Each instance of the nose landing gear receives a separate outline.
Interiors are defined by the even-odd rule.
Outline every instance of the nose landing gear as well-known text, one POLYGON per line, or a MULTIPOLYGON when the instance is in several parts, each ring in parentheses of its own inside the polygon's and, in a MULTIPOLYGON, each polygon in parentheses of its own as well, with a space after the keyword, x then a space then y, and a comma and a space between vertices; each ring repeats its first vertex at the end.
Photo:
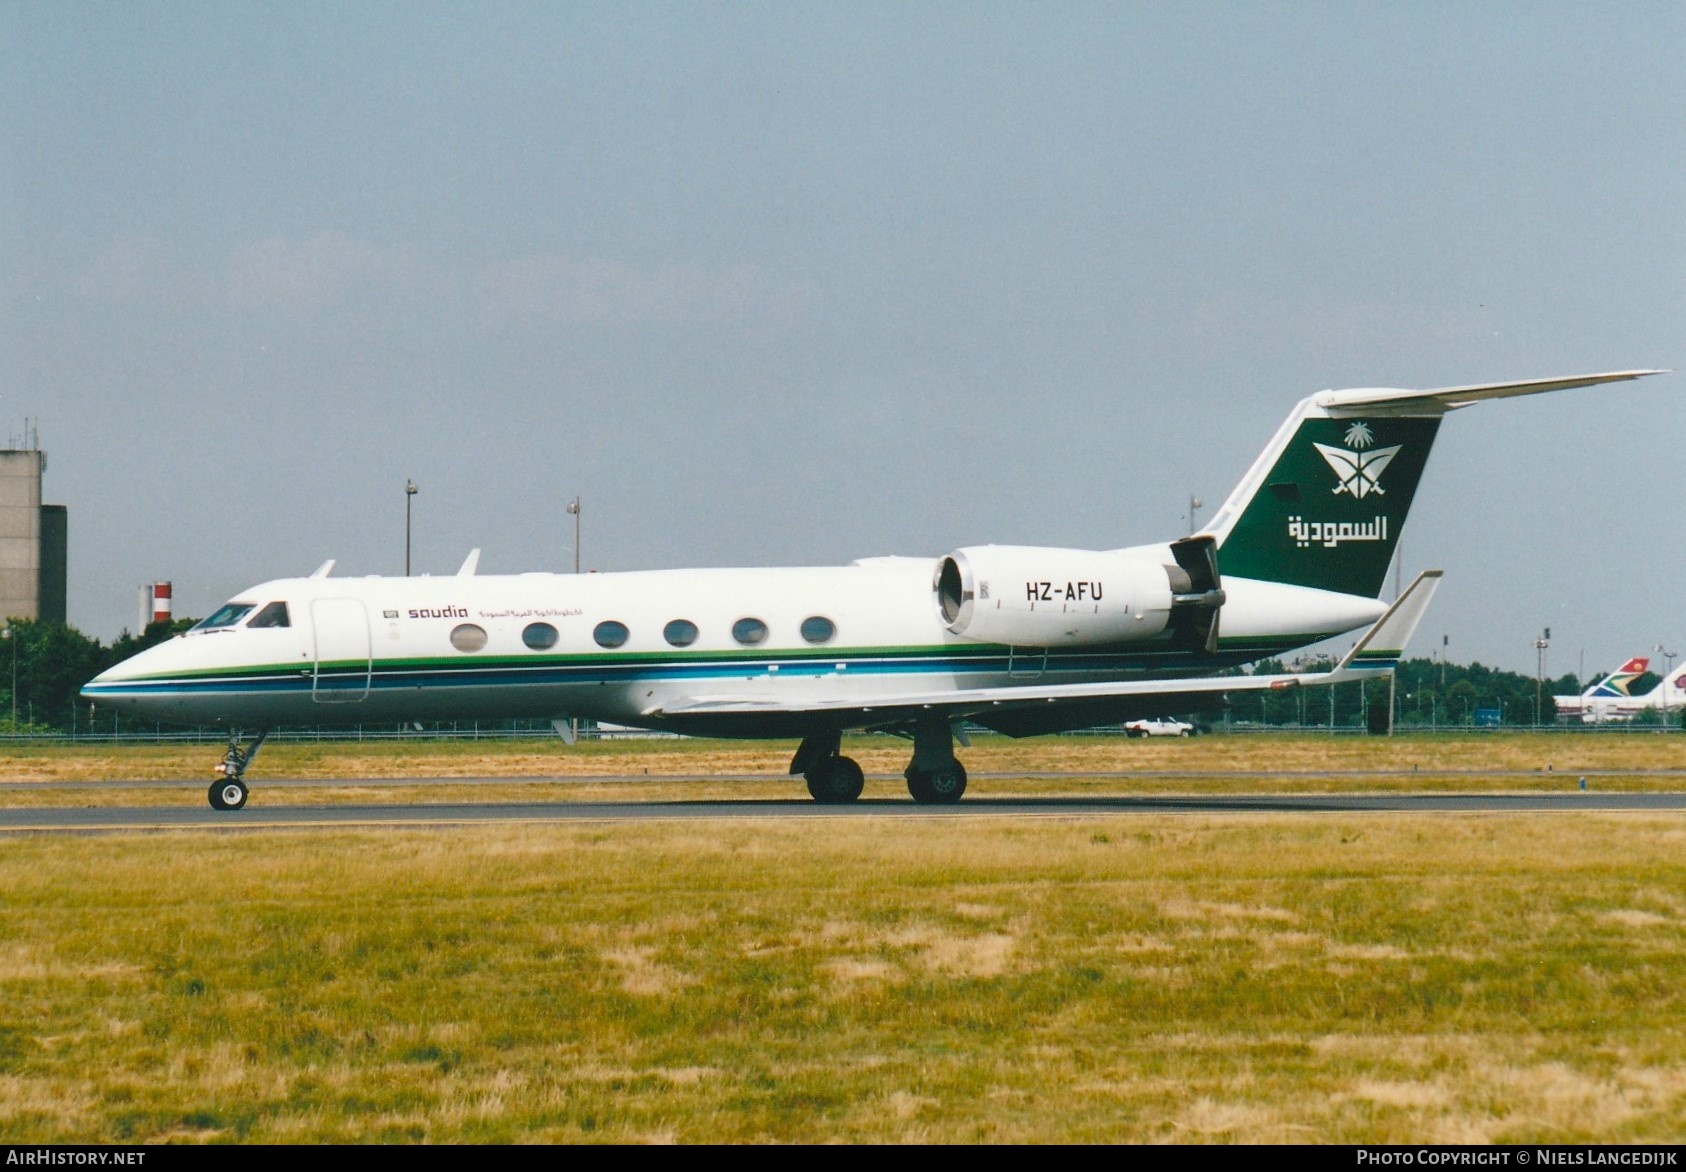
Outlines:
POLYGON ((222 760, 215 769, 223 777, 211 785, 208 792, 209 803, 213 809, 224 811, 241 809, 247 802, 249 791, 243 780, 243 775, 269 734, 269 729, 261 730, 247 747, 241 748, 242 729, 233 729, 230 734, 228 747, 222 760))
POLYGON ((224 780, 211 783, 209 790, 209 802, 213 809, 221 811, 236 810, 242 808, 246 803, 249 791, 245 784, 238 780, 224 780))

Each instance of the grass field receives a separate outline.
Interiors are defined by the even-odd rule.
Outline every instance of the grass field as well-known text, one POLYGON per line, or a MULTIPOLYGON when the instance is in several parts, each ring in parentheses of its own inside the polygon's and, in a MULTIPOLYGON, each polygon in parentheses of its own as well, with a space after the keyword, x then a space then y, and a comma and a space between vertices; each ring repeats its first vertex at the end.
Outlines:
MULTIPOLYGON (((1657 773, 1686 770, 1686 735, 1657 733, 1527 732, 1403 734, 1391 737, 1297 733, 1134 739, 1117 736, 1046 737, 1017 740, 986 734, 957 751, 972 773, 1298 772, 1303 773, 1399 772, 1444 775, 1499 771, 1543 775, 1586 772, 1657 773)), ((608 774, 662 777, 784 777, 796 742, 742 742, 681 738, 596 739, 566 746, 557 737, 529 740, 456 740, 280 741, 267 744, 253 768, 252 778, 573 778, 608 774)), ((0 783, 63 780, 209 780, 221 749, 211 744, 36 745, 16 742, 0 745, 0 783)), ((891 736, 858 736, 845 740, 845 751, 858 758, 868 773, 900 774, 911 751, 908 742, 891 736)))
MULTIPOLYGON (((986 735, 959 751, 972 776, 973 795, 1403 792, 1560 792, 1587 783, 1606 792, 1686 789, 1686 736, 1643 733, 1446 734, 1382 737, 1281 734, 1137 740, 1113 736, 1056 737, 1021 740, 986 735)), ((807 798, 803 782, 785 772, 796 743, 657 739, 591 741, 569 746, 547 739, 528 741, 295 741, 267 745, 249 775, 255 805, 289 802, 346 803, 656 799, 807 798), (273 779, 322 781, 308 796, 265 787, 273 779), (426 779, 426 786, 359 786, 357 780, 426 779)), ((200 805, 205 791, 180 782, 209 783, 221 750, 212 745, 132 744, 112 748, 0 746, 0 805, 200 805), (133 786, 63 789, 53 782, 171 782, 154 789, 133 786)), ((886 735, 846 739, 845 748, 867 770, 867 798, 907 798, 901 774, 910 753, 907 742, 886 735)))
MULTIPOLYGON (((1587 815, 1125 815, 1026 818, 761 820, 496 827, 9 836, 0 840, 0 1142, 1174 1142, 1682 1142, 1686 1128, 1686 817, 1587 815)), ((1012 772, 1157 770, 1182 787, 1231 783, 1208 772, 1301 770, 1300 786, 1364 790, 1403 771, 1488 787, 1462 770, 1507 770, 1497 783, 1560 786, 1573 771, 1679 790, 1669 736, 1424 741, 1216 737, 1184 742, 984 741, 965 754, 979 786, 1104 784, 1126 793, 1155 778, 1023 779, 1012 772)), ((696 742, 642 742, 572 750, 458 745, 368 756, 342 746, 275 746, 253 777, 272 776, 369 777, 381 762, 431 777, 586 777, 651 769, 651 787, 791 787, 782 751, 696 742)), ((173 758, 148 750, 90 770, 93 777, 206 777, 204 748, 173 758)), ((1 762, 0 803, 34 793, 25 781, 85 768, 52 753, 1 762)), ((859 750, 870 774, 899 772, 906 750, 894 742, 859 750)), ((565 780, 572 797, 604 788, 565 780)))

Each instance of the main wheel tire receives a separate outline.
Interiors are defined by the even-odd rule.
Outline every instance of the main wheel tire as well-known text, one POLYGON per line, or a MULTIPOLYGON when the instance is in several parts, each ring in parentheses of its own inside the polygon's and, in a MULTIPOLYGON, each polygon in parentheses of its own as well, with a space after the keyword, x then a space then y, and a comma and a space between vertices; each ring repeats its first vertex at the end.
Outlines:
POLYGON ((856 801, 864 789, 864 775, 859 765, 849 757, 837 756, 826 759, 804 775, 811 795, 816 802, 827 804, 843 804, 856 801))
POLYGON ((220 811, 239 810, 245 805, 248 797, 248 788, 238 780, 225 779, 213 783, 210 787, 208 796, 211 807, 220 811))
POLYGON ((952 765, 946 768, 933 771, 930 777, 930 785, 935 801, 941 803, 954 803, 959 801, 967 788, 968 776, 964 766, 956 760, 952 765))
POLYGON ((963 765, 957 761, 948 766, 933 770, 918 770, 910 767, 905 774, 909 792, 915 802, 927 804, 951 804, 959 801, 967 787, 967 774, 963 765))
POLYGON ((923 771, 917 770, 909 767, 904 774, 910 796, 917 803, 929 803, 935 800, 929 785, 927 774, 923 771))

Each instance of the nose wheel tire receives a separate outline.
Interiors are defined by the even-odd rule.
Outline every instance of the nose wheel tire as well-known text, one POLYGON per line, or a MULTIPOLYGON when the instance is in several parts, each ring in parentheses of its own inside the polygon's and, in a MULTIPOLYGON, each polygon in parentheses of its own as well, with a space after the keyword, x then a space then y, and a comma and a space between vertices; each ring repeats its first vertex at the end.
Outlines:
POLYGON ((239 810, 247 803, 248 790, 245 784, 239 780, 225 779, 213 783, 210 787, 208 796, 211 807, 220 811, 239 810))
POLYGON ((959 801, 964 793, 967 785, 967 776, 964 766, 957 761, 947 766, 929 770, 908 769, 905 775, 909 792, 915 802, 929 804, 951 804, 959 801))

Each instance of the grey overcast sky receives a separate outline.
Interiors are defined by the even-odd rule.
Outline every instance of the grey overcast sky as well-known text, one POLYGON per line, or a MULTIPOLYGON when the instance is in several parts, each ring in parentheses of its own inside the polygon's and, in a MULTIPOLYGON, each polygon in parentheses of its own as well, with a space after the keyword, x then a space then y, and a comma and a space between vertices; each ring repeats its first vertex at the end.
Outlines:
MULTIPOLYGON (((482 572, 572 568, 571 498, 581 497, 586 568, 818 563, 995 542, 1108 548, 1183 534, 1191 493, 1214 510, 1297 399, 1324 387, 1454 385, 1686 363, 1686 4, 1665 2, 1179 3, 136 3, 0 0, 0 439, 34 421, 49 459, 45 499, 70 506, 70 621, 106 641, 135 624, 140 584, 172 579, 179 614, 200 616, 247 585, 338 559, 338 574, 402 573, 406 478, 413 479, 415 569, 448 574, 478 545, 482 572)), ((1403 541, 1404 572, 1443 566, 1448 577, 1414 650, 1534 672, 1534 639, 1551 626, 1550 673, 1600 670, 1661 644, 1685 654, 1686 373, 1477 407, 1449 418, 1403 541)))

